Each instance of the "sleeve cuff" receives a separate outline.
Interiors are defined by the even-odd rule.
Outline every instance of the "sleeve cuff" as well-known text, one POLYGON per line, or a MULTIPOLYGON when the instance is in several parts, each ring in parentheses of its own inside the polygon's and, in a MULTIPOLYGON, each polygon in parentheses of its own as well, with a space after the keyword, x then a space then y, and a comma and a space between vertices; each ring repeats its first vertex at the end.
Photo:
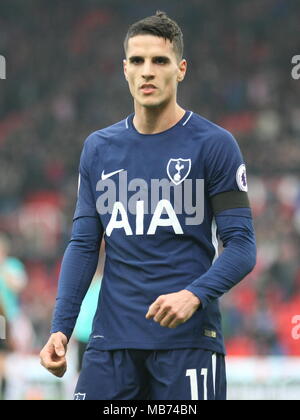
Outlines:
POLYGON ((206 299, 202 290, 198 287, 196 287, 191 285, 185 288, 185 289, 189 291, 195 295, 200 299, 201 303, 199 310, 200 309, 205 309, 209 303, 210 303, 208 299, 206 299))
POLYGON ((68 328, 53 328, 50 330, 50 334, 53 334, 59 332, 63 333, 67 338, 68 340, 68 343, 72 335, 73 332, 74 331, 68 328))

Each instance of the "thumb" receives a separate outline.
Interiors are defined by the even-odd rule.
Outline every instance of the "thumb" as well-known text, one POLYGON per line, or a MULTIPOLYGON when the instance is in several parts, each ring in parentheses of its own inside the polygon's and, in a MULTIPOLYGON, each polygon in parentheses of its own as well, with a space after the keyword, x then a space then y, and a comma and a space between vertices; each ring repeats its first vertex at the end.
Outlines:
POLYGON ((54 344, 55 351, 58 356, 61 357, 65 355, 65 349, 63 344, 62 341, 55 341, 54 344))

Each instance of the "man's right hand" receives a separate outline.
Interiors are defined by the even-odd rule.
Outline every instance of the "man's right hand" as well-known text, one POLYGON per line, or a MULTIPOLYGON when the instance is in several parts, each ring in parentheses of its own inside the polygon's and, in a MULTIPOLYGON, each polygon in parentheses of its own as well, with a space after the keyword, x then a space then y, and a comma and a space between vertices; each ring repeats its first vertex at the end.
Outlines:
POLYGON ((41 365, 45 367, 49 372, 58 377, 62 377, 66 371, 67 367, 66 357, 67 345, 68 340, 66 336, 61 332, 56 332, 51 335, 47 343, 41 351, 40 353, 41 365))

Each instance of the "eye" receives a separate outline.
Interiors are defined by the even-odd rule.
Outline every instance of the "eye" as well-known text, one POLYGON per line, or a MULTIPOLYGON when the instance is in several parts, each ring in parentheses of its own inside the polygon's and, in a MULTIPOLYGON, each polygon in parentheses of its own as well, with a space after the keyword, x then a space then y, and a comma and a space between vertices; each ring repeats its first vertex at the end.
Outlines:
POLYGON ((169 61, 168 58, 164 57, 156 57, 154 60, 155 63, 158 64, 165 64, 169 61))
POLYGON ((130 60, 131 63, 135 64, 139 64, 143 62, 143 59, 140 57, 132 57, 130 60))

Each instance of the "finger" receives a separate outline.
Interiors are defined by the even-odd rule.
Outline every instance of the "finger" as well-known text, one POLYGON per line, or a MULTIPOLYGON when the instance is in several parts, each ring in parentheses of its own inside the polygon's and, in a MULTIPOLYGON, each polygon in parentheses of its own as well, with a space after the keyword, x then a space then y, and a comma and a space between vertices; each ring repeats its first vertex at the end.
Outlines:
POLYGON ((52 359, 52 354, 48 351, 44 351, 40 353, 40 361, 41 365, 45 367, 46 369, 51 364, 53 360, 52 359))
POLYGON ((145 317, 148 319, 149 319, 153 318, 156 314, 160 307, 160 303, 156 300, 155 302, 151 304, 145 317))
POLYGON ((54 346, 55 352, 57 356, 62 357, 65 355, 65 348, 62 341, 60 339, 56 339, 53 344, 54 346))
POLYGON ((53 346, 52 345, 46 349, 43 350, 40 354, 40 361, 41 365, 48 369, 50 367, 55 367, 63 365, 66 361, 65 356, 61 357, 57 356, 53 346))
POLYGON ((154 318, 154 321, 160 323, 162 319, 163 319, 168 315, 169 309, 165 308, 161 308, 156 314, 154 318))
POLYGON ((176 316, 169 324, 168 327, 171 328, 175 328, 180 325, 184 323, 186 321, 182 319, 178 319, 176 316))
POLYGON ((57 377, 61 377, 65 374, 66 370, 66 366, 63 367, 59 369, 48 369, 48 371, 52 374, 57 377))
POLYGON ((170 314, 166 315, 160 322, 160 325, 163 327, 169 327, 169 326, 171 323, 176 317, 176 315, 174 314, 170 314))
POLYGON ((51 353, 44 353, 44 354, 40 356, 41 365, 48 369, 50 367, 56 367, 62 365, 66 360, 64 356, 62 357, 57 356, 55 352, 51 353))
POLYGON ((62 360, 56 361, 48 360, 50 361, 42 360, 41 363, 47 370, 55 369, 59 369, 63 367, 66 363, 66 359, 64 357, 62 360))

